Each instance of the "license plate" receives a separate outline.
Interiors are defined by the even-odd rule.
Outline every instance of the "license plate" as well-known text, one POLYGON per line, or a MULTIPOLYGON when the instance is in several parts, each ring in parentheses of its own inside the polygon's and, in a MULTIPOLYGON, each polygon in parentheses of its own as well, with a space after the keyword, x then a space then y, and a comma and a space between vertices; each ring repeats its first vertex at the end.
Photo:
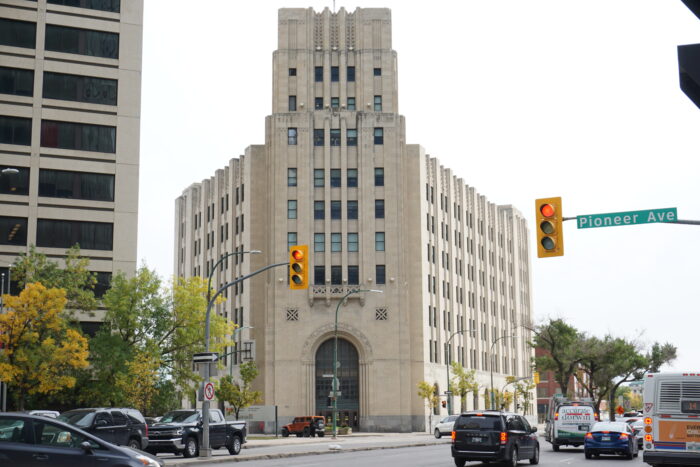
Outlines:
POLYGON ((481 443, 483 440, 483 438, 479 437, 472 437, 471 440, 472 443, 481 443))
POLYGON ((610 436, 603 436, 601 439, 601 441, 609 441, 611 440, 610 436))
POLYGON ((588 431, 589 429, 589 425, 579 425, 578 428, 579 431, 588 431))

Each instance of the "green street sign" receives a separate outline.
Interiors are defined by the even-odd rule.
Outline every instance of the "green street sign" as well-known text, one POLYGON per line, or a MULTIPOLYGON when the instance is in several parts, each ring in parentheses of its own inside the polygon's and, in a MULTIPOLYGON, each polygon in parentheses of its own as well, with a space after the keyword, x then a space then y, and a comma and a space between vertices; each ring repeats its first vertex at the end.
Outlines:
POLYGON ((577 216, 577 227, 580 229, 615 226, 645 224, 650 223, 660 223, 675 222, 677 219, 677 208, 663 208, 659 209, 634 211, 577 216))

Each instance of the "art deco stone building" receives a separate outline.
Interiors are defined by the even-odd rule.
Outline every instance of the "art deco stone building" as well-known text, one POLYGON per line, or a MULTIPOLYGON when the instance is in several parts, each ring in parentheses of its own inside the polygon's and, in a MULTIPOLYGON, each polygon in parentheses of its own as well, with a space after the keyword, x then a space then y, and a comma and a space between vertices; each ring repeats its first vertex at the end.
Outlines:
MULTIPOLYGON (((70 246, 79 243, 82 255, 90 257, 90 268, 98 274, 98 295, 104 291, 112 274, 118 271, 133 273, 136 266, 143 1, 137 0, 0 0, 0 271, 7 287, 8 265, 31 245, 52 259, 61 259, 70 246)), ((94 330, 94 325, 83 323, 87 331, 94 330)))
POLYGON ((506 375, 529 376, 531 352, 522 325, 531 321, 530 273, 527 224, 514 207, 494 205, 418 145, 406 143, 404 119, 398 112, 397 56, 391 45, 391 10, 358 8, 354 12, 304 9, 280 9, 278 49, 273 54, 273 114, 266 118, 266 144, 251 146, 211 178, 189 186, 175 202, 175 272, 182 276, 208 276, 217 261, 230 253, 259 249, 263 254, 232 255, 212 274, 218 287, 270 264, 288 261, 288 246, 306 243, 310 248, 311 285, 307 291, 290 291, 285 267, 264 272, 229 289, 228 301, 216 310, 245 328, 236 337, 239 343, 227 366, 253 358, 262 372, 256 381, 267 405, 278 405, 281 420, 297 415, 329 414, 335 316, 340 297, 356 289, 380 289, 383 293, 355 292, 339 308, 337 325, 339 340, 340 419, 356 429, 378 431, 424 431, 429 412, 416 390, 420 380, 437 384, 441 395, 447 387, 446 362, 457 361, 476 372, 481 386, 479 397, 469 397, 465 408, 485 408, 484 392, 493 369, 496 388, 503 388, 506 375))

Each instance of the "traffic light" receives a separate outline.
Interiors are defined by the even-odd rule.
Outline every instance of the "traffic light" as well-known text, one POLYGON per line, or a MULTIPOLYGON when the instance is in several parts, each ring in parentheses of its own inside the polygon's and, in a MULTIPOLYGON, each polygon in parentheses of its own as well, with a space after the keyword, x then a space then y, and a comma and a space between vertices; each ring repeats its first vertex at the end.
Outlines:
POLYGON ((536 385, 539 385, 540 383, 540 376, 539 372, 535 371, 533 375, 533 380, 536 385))
MULTIPOLYGON (((679 45, 677 48, 680 85, 681 89, 694 104, 700 108, 700 44, 689 44, 685 45, 679 45)), ((700 1, 696 0, 682 0, 685 5, 700 19, 700 1)))
POLYGON ((298 290, 307 289, 309 281, 308 258, 308 245, 298 245, 290 247, 289 270, 289 287, 293 290, 298 290))
POLYGON ((536 199, 536 220, 537 242, 538 258, 564 256, 563 226, 562 228, 563 216, 561 197, 553 197, 551 198, 536 199))
POLYGON ((441 404, 442 408, 446 408, 447 404, 446 400, 442 400, 444 401, 441 401, 441 404))

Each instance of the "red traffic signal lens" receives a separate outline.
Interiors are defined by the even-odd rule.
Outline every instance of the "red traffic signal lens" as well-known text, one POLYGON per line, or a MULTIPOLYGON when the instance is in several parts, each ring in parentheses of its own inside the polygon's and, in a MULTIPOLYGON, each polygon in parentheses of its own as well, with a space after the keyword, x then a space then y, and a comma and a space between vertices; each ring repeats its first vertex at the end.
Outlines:
POLYGON ((541 206, 540 207, 540 211, 543 216, 548 217, 552 217, 555 213, 555 209, 553 205, 548 203, 541 206))
POLYGON ((301 261, 304 257, 304 255, 302 251, 300 250, 293 250, 292 253, 292 257, 297 261, 301 261))

